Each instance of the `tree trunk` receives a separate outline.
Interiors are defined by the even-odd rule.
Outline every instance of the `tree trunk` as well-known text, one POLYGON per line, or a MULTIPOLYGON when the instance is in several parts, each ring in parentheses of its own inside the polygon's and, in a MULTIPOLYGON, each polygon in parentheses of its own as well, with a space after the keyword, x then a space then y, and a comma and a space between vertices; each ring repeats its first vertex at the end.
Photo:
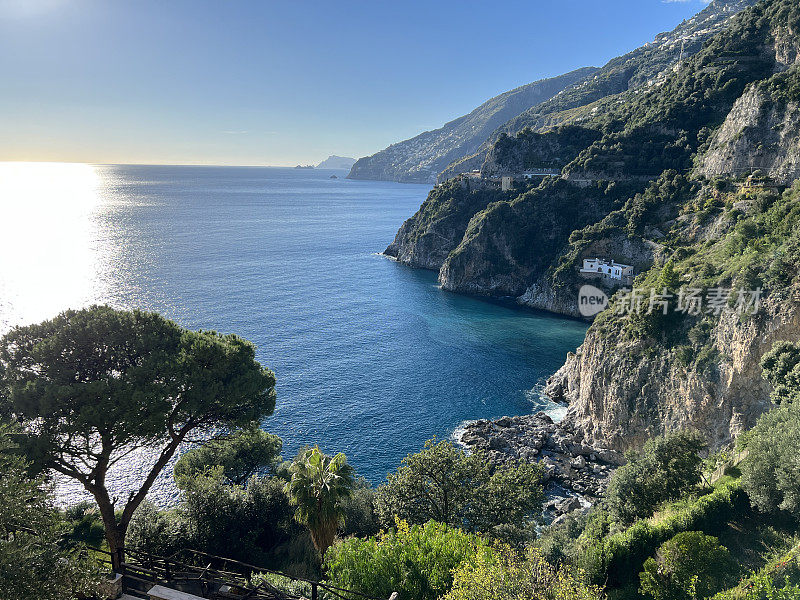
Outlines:
POLYGON ((107 492, 104 490, 91 490, 94 496, 99 509, 104 526, 105 532, 105 537, 109 547, 113 571, 117 573, 121 573, 121 564, 124 560, 124 547, 127 524, 121 524, 117 522, 114 507, 109 498, 107 492))
POLYGON ((125 533, 120 527, 116 526, 112 529, 106 526, 106 537, 111 555, 112 568, 115 573, 122 573, 122 569, 121 564, 124 560, 124 549, 125 533))

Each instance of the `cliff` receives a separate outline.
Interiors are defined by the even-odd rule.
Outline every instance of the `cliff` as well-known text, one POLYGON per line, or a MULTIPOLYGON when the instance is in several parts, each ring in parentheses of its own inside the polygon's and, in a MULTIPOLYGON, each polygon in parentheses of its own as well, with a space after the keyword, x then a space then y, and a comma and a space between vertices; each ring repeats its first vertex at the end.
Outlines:
POLYGON ((770 176, 777 183, 788 185, 800 176, 800 141, 798 134, 800 127, 800 72, 797 66, 793 66, 789 72, 783 73, 759 85, 754 85, 736 103, 723 124, 715 133, 711 141, 709 152, 703 158, 701 172, 708 177, 723 176, 737 177, 757 169, 770 176))
POLYGON ((352 179, 381 180, 408 182, 433 183, 441 170, 450 163, 474 152, 497 127, 526 110, 552 97, 570 85, 591 75, 596 69, 587 67, 554 78, 542 80, 525 85, 492 98, 468 114, 447 123, 441 128, 423 133, 413 138, 394 144, 371 156, 359 159, 353 166, 348 177, 352 179))
POLYGON ((714 325, 708 341, 719 354, 718 362, 702 370, 683 365, 677 357, 677 349, 648 338, 628 339, 599 330, 591 330, 576 353, 568 355, 565 365, 549 381, 544 393, 570 404, 564 423, 573 429, 586 444, 607 446, 619 451, 639 448, 650 437, 671 431, 690 429, 699 431, 713 448, 719 448, 754 425, 758 417, 770 407, 769 386, 761 377, 760 360, 776 341, 796 340, 800 334, 800 301, 796 298, 786 302, 768 302, 755 318, 743 321, 729 310, 714 325))
POLYGON ((648 291, 670 289, 669 315, 618 312, 623 297, 612 281, 594 281, 611 296, 612 306, 596 318, 583 345, 551 380, 546 393, 570 406, 564 426, 589 446, 634 449, 652 435, 688 426, 701 430, 715 449, 749 426, 769 406, 768 391, 760 376, 759 359, 775 341, 800 337, 800 307, 796 293, 800 286, 800 186, 783 193, 773 186, 744 186, 737 172, 743 165, 760 167, 784 186, 796 178, 799 137, 797 118, 800 95, 797 60, 800 53, 800 8, 794 0, 766 0, 737 14, 698 50, 646 88, 630 89, 571 112, 572 124, 499 136, 483 160, 488 172, 499 174, 537 166, 561 167, 562 176, 520 182, 510 191, 465 190, 453 181, 437 187, 417 214, 404 224, 389 251, 406 263, 438 270, 442 288, 458 292, 513 297, 524 305, 576 316, 578 287, 588 282, 578 272, 582 259, 600 255, 636 267, 636 286, 648 291), (678 288, 733 290, 730 301, 717 312, 678 312, 678 288), (764 304, 751 315, 734 311, 738 290, 762 290, 764 304))
POLYGON ((395 258, 400 262, 410 266, 435 270, 439 270, 447 256, 461 241, 470 219, 490 203, 507 196, 497 190, 475 189, 463 187, 457 182, 451 181, 434 188, 419 210, 401 226, 394 240, 383 253, 395 258))

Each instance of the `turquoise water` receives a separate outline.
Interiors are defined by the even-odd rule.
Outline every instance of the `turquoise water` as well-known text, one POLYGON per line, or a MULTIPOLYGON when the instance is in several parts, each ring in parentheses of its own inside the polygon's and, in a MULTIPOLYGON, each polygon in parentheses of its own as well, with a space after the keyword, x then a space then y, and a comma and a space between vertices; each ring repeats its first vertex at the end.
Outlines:
MULTIPOLYGON (((69 226, 87 230, 85 287, 59 298, 59 290, 51 291, 39 314, 27 314, 20 302, 0 307, 0 324, 42 318, 68 306, 100 301, 123 307, 138 307, 159 311, 190 328, 209 328, 239 334, 257 344, 259 360, 277 373, 279 406, 263 427, 285 439, 285 456, 290 458, 300 445, 317 443, 327 452, 343 451, 359 473, 376 483, 432 436, 447 437, 466 420, 527 413, 545 405, 533 389, 562 364, 566 353, 579 345, 586 329, 583 324, 492 302, 447 293, 438 289, 435 273, 404 267, 380 255, 404 220, 412 215, 427 195, 428 186, 354 181, 328 178, 335 172, 266 168, 94 166, 85 220, 69 226)), ((24 278, 5 286, 25 286, 24 278)))

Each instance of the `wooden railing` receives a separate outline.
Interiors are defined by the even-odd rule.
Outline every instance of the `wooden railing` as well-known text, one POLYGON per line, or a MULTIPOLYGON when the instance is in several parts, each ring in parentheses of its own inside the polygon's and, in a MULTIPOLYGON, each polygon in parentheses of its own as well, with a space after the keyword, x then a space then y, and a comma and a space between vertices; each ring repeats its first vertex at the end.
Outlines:
MULTIPOLYGON (((363 593, 334 586, 329 583, 297 577, 281 572, 227 558, 192 550, 181 551, 170 557, 162 557, 131 549, 125 549, 121 554, 119 563, 125 590, 146 594, 148 585, 162 585, 190 592, 201 597, 219 600, 299 600, 303 599, 318 600, 322 597, 345 600, 387 600, 372 597, 363 593), (253 582, 255 575, 264 575, 258 583, 253 582), (270 577, 273 581, 269 581, 264 577, 270 577)), ((91 550, 107 558, 104 562, 112 565, 111 552, 99 549, 91 550)))

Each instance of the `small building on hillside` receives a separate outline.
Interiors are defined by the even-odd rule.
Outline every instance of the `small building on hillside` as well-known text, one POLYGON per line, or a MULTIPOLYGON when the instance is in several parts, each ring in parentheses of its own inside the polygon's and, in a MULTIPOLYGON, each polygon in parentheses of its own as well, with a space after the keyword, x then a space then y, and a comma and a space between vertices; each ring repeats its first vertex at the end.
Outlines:
POLYGON ((588 277, 600 277, 620 281, 627 285, 632 283, 634 275, 634 266, 617 263, 613 260, 609 261, 605 259, 597 258, 588 258, 583 260, 583 266, 580 270, 581 274, 588 277))
POLYGON ((781 193, 785 187, 777 184, 771 177, 758 174, 751 174, 739 188, 745 191, 756 191, 761 190, 770 191, 776 193, 781 193))
POLYGON ((461 173, 454 178, 460 184, 463 189, 472 190, 495 189, 501 185, 500 179, 487 177, 479 170, 474 170, 467 172, 461 173))

